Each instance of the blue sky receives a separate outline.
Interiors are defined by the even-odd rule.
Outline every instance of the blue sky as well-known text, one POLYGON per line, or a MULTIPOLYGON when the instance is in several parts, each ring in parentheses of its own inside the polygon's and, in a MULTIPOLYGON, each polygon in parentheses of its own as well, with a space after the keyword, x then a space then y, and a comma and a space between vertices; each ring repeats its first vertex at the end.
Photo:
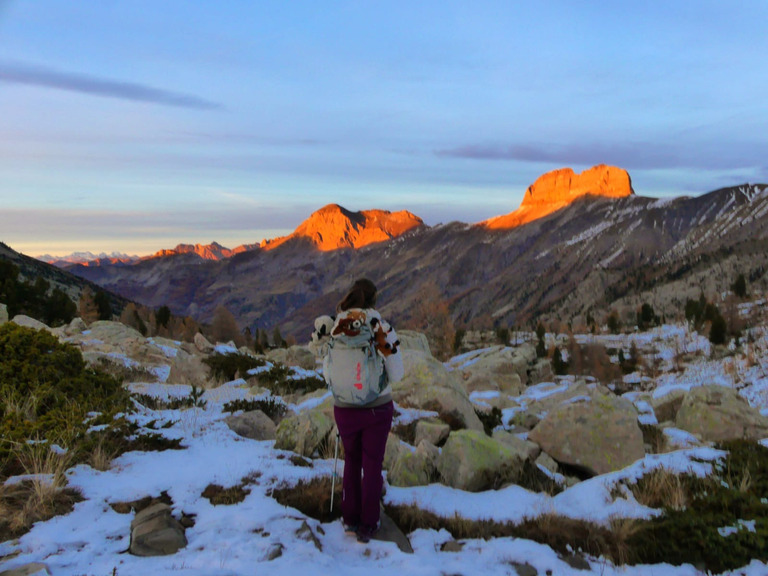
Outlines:
POLYGON ((527 186, 548 170, 569 166, 578 171, 603 162, 629 170, 636 193, 649 196, 696 195, 727 185, 768 181, 768 1, 653 1, 629 3, 610 1, 473 2, 251 1, 0 0, 0 240, 27 254, 116 251, 144 254, 178 244, 217 241, 230 247, 288 233, 315 210, 333 201, 351 209, 409 209, 430 224, 455 220, 475 222, 516 209, 527 186))

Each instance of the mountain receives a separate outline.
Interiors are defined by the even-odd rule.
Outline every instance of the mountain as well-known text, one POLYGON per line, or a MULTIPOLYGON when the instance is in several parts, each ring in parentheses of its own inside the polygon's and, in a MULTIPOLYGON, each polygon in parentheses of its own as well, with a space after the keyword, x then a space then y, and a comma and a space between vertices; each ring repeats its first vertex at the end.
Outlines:
POLYGON ((183 254, 193 254, 205 260, 212 260, 216 261, 231 257, 236 251, 224 247, 216 242, 207 245, 197 244, 179 244, 173 249, 164 249, 147 258, 159 258, 183 254))
MULTIPOLYGON (((99 285, 83 277, 71 273, 56 266, 14 251, 10 246, 0 242, 0 259, 12 262, 19 270, 19 275, 28 282, 34 283, 38 279, 46 280, 50 285, 50 289, 59 288, 64 292, 77 304, 83 291, 87 286, 94 293, 102 289, 99 285)), ((119 316, 129 300, 108 289, 104 289, 109 297, 113 312, 119 316)), ((118 269, 126 264, 120 263, 104 264, 114 269, 118 269)), ((81 269, 89 264, 80 264, 81 269)))
POLYGON ((290 240, 305 239, 322 251, 336 250, 342 248, 357 248, 392 239, 410 230, 424 225, 422 219, 405 210, 394 213, 382 210, 368 210, 357 212, 352 212, 336 204, 330 204, 315 212, 296 229, 291 235, 263 242, 261 246, 266 249, 273 249, 290 240))
POLYGON ((610 198, 622 198, 634 194, 629 174, 621 168, 603 165, 599 165, 577 174, 569 168, 552 171, 541 176, 527 189, 520 207, 512 213, 487 220, 481 224, 491 229, 501 229, 512 228, 540 218, 567 206, 580 197, 588 195, 610 198))
MULTIPOLYGON (((768 268, 768 185, 743 185, 722 189, 697 197, 660 199, 638 196, 625 185, 618 197, 590 192, 576 195, 567 204, 539 218, 513 227, 489 227, 486 222, 473 225, 456 222, 433 227, 417 224, 393 239, 356 248, 322 249, 342 238, 354 245, 349 229, 329 226, 334 235, 317 225, 326 218, 332 223, 354 214, 332 205, 317 212, 295 232, 275 246, 243 252, 221 261, 203 261, 191 254, 145 260, 127 267, 72 268, 76 273, 136 301, 156 308, 166 303, 174 313, 209 321, 216 306, 225 305, 245 327, 267 329, 279 324, 284 335, 292 334, 305 341, 315 315, 330 312, 354 279, 366 275, 379 285, 381 310, 397 324, 406 322, 432 285, 447 303, 454 321, 462 325, 528 325, 543 317, 576 323, 589 314, 597 319, 614 307, 630 322, 638 305, 647 299, 660 314, 681 314, 687 297, 698 298, 700 291, 715 295, 724 294, 740 271, 755 285, 764 285, 768 268)), ((550 204, 564 201, 561 196, 549 194, 550 204)), ((531 186, 529 195, 535 202, 539 187, 531 186)), ((571 185, 568 193, 585 188, 571 185)), ((612 170, 607 182, 614 182, 612 170)))
POLYGON ((73 264, 81 264, 87 266, 95 266, 107 264, 117 265, 134 263, 139 260, 139 256, 131 255, 115 252, 110 254, 102 253, 96 255, 91 252, 76 252, 66 256, 52 256, 47 254, 35 257, 38 260, 62 268, 66 268, 73 264))

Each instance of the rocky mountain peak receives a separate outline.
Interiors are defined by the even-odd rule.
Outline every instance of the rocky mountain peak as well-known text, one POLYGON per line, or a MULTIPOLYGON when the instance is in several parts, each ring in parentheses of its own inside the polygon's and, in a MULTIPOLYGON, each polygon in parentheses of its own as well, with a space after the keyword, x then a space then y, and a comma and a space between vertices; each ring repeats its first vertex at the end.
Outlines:
POLYGON ((424 224, 422 219, 405 210, 394 212, 376 209, 353 212, 337 204, 329 204, 316 211, 307 219, 299 225, 291 235, 263 242, 262 247, 268 249, 274 248, 293 238, 304 238, 310 240, 320 251, 328 251, 343 248, 358 248, 378 242, 386 241, 424 224))
POLYGON ((515 227, 545 216, 568 205, 578 198, 589 195, 611 198, 622 198, 634 194, 628 172, 621 168, 600 164, 577 174, 570 167, 551 171, 541 176, 527 189, 519 209, 506 215, 493 218, 482 223, 486 227, 494 229, 515 227))
POLYGON ((155 253, 151 258, 164 257, 176 255, 193 253, 206 260, 220 260, 232 256, 232 250, 224 247, 216 242, 206 245, 200 244, 179 244, 173 249, 164 249, 155 253))

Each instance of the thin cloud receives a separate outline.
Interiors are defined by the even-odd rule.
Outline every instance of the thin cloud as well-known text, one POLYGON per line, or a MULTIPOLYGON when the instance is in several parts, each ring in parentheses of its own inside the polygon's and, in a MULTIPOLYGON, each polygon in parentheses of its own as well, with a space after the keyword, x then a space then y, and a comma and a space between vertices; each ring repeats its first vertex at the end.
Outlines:
POLYGON ((59 71, 47 68, 17 63, 0 63, 0 81, 11 83, 37 86, 104 97, 121 99, 130 101, 145 102, 167 106, 204 110, 222 109, 222 105, 196 96, 164 90, 136 83, 111 80, 81 74, 59 71))
POLYGON ((763 165, 763 155, 766 151, 764 146, 756 146, 751 143, 734 143, 728 146, 704 146, 698 147, 685 143, 676 146, 664 143, 649 142, 624 144, 616 143, 583 143, 576 145, 526 146, 521 145, 475 144, 440 150, 434 153, 441 157, 496 161, 514 161, 556 164, 565 166, 578 165, 612 164, 623 168, 642 170, 690 168, 709 170, 716 169, 740 169, 763 165))

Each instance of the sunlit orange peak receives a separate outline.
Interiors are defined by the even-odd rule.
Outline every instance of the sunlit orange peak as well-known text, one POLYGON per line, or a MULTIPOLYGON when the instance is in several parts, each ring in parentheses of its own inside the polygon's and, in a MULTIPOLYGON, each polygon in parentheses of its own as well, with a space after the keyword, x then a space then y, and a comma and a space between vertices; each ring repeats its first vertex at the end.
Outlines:
POLYGON ((628 172, 624 169, 600 164, 577 174, 570 168, 559 169, 547 173, 538 178, 526 191, 523 201, 518 209, 506 215, 495 217, 480 223, 488 228, 494 229, 513 228, 545 216, 568 205, 578 198, 587 195, 615 198, 621 198, 634 194, 628 172))

